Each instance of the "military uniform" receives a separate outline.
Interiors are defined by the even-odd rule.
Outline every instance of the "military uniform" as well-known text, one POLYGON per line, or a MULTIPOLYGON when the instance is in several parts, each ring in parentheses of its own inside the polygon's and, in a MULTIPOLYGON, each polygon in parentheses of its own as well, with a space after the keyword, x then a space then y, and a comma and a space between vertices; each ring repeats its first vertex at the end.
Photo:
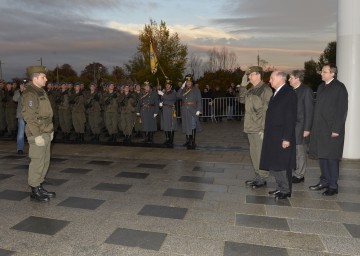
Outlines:
POLYGON ((71 119, 71 112, 70 107, 68 90, 66 89, 62 89, 60 96, 58 100, 58 104, 59 122, 63 135, 63 139, 65 140, 69 140, 70 138, 71 126, 72 128, 71 119))
MULTIPOLYGON (((29 143, 29 156, 31 160, 29 167, 28 183, 31 187, 32 191, 30 197, 39 201, 49 201, 49 197, 54 197, 56 193, 46 191, 42 186, 50 164, 50 151, 51 141, 53 137, 53 121, 52 123, 53 113, 49 99, 44 89, 39 86, 37 86, 30 81, 26 86, 23 94, 22 107, 22 114, 26 124, 25 132, 29 143)), ((44 75, 46 69, 42 66, 28 67, 28 74, 39 73, 40 80, 44 82, 42 86, 45 86, 46 76, 41 79, 41 75, 44 75)))
POLYGON ((6 123, 9 137, 10 136, 15 136, 16 134, 17 129, 16 114, 17 104, 13 101, 14 91, 8 84, 8 86, 7 84, 8 89, 5 93, 5 113, 6 123))
MULTIPOLYGON (((245 104, 244 131, 248 136, 250 147, 250 155, 253 165, 255 173, 255 178, 250 181, 246 181, 246 184, 258 186, 266 185, 266 179, 270 173, 265 170, 261 170, 259 167, 263 140, 262 139, 264 131, 266 113, 269 103, 271 96, 272 98, 273 93, 270 87, 261 81, 259 83, 254 85, 247 90, 246 87, 247 83, 242 85, 240 89, 240 102, 245 104)), ((250 67, 248 73, 258 72, 262 72, 262 67, 254 66, 250 67)))
MULTIPOLYGON (((5 92, 2 87, 1 89, 0 87, 0 136, 3 136, 6 128, 5 108, 6 99, 5 96, 5 92)), ((2 86, 5 84, 1 83, 2 86)))
POLYGON ((110 136, 111 137, 109 141, 112 142, 116 142, 116 138, 118 131, 118 126, 117 128, 118 122, 118 103, 117 98, 118 94, 115 91, 111 92, 107 91, 108 92, 105 92, 102 99, 104 111, 104 116, 105 126, 110 136))
POLYGON ((161 117, 161 129, 164 130, 166 138, 165 144, 170 146, 173 145, 174 133, 177 127, 177 122, 175 105, 177 98, 176 92, 173 90, 168 90, 170 91, 165 91, 165 93, 158 92, 161 97, 161 101, 160 106, 162 106, 161 117))
POLYGON ((60 124, 59 123, 59 114, 57 106, 57 101, 60 96, 59 92, 53 87, 51 86, 50 88, 49 86, 47 92, 53 112, 53 120, 54 130, 56 133, 59 129, 60 124))
POLYGON ((84 142, 85 124, 86 120, 85 111, 85 100, 83 95, 81 91, 74 93, 73 98, 70 103, 72 104, 72 121, 75 132, 77 136, 76 135, 76 140, 79 142, 84 142))
POLYGON ((96 91, 92 92, 94 93, 89 93, 89 95, 86 101, 85 108, 86 106, 86 112, 88 116, 88 120, 91 131, 93 135, 92 141, 98 142, 100 137, 101 129, 102 118, 101 113, 101 106, 100 104, 101 96, 100 92, 96 91))
MULTIPOLYGON (((195 142, 196 132, 201 131, 201 127, 199 119, 199 115, 202 109, 202 102, 201 93, 199 89, 193 86, 185 88, 185 83, 182 88, 179 89, 177 93, 177 97, 182 100, 181 112, 182 126, 182 130, 186 135, 186 143, 183 145, 186 145, 188 149, 195 149, 196 145, 195 142)), ((186 76, 187 83, 190 81, 192 84, 191 75, 186 76)))
POLYGON ((153 135, 157 128, 156 116, 158 115, 159 109, 159 102, 157 93, 150 91, 148 92, 144 91, 141 95, 138 102, 137 109, 137 113, 139 113, 141 118, 142 126, 142 131, 145 132, 145 142, 153 143, 153 135))
POLYGON ((134 128, 136 111, 137 101, 136 97, 133 93, 129 92, 126 94, 124 93, 119 96, 119 102, 121 109, 121 130, 123 131, 125 138, 124 142, 129 143, 131 142, 131 136, 133 128, 134 128))

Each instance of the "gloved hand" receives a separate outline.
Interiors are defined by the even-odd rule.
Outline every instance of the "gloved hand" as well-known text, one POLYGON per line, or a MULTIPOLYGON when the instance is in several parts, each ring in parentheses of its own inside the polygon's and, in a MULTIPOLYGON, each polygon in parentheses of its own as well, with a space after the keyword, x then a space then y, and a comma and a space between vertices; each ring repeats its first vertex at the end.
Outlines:
POLYGON ((196 116, 199 116, 200 115, 200 111, 197 111, 196 114, 196 116))
POLYGON ((154 116, 154 118, 157 117, 158 114, 155 113, 154 116))
POLYGON ((53 140, 54 136, 54 130, 51 134, 51 142, 53 140))
POLYGON ((40 135, 40 136, 35 137, 35 144, 38 146, 45 146, 45 142, 44 138, 40 135))
POLYGON ((159 102, 159 107, 163 107, 163 102, 159 102))
POLYGON ((259 133, 261 140, 263 140, 264 134, 263 130, 262 132, 261 130, 259 133))
POLYGON ((244 87, 246 87, 248 84, 249 83, 247 74, 244 74, 242 78, 241 86, 244 87))
POLYGON ((136 113, 137 116, 140 116, 140 113, 136 113))
POLYGON ((158 90, 158 95, 163 96, 164 94, 165 93, 160 90, 158 90))
POLYGON ((186 81, 182 84, 181 89, 184 89, 186 84, 186 81))

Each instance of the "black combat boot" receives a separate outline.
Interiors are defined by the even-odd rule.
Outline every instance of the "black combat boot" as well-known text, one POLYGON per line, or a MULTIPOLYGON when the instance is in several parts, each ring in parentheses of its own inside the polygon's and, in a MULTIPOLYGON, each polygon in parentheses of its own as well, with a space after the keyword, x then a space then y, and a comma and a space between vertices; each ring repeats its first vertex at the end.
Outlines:
POLYGON ((147 143, 148 143, 149 139, 149 133, 147 132, 145 132, 144 138, 145 136, 144 142, 147 143))
POLYGON ((149 138, 148 142, 151 143, 153 143, 153 138, 154 132, 149 132, 149 138))
POLYGON ((193 136, 191 135, 189 135, 189 143, 187 145, 187 149, 192 149, 193 140, 193 136))
POLYGON ((171 131, 170 134, 170 140, 169 145, 172 146, 174 145, 174 131, 171 131))
POLYGON ((184 146, 188 146, 189 144, 190 136, 188 135, 186 135, 186 142, 182 145, 184 146))
POLYGON ((84 133, 80 133, 80 143, 83 143, 85 141, 84 138, 84 133))
POLYGON ((31 187, 31 189, 30 198, 40 202, 48 202, 50 200, 49 197, 43 194, 40 189, 40 186, 36 187, 31 187))
POLYGON ((169 133, 171 132, 165 131, 165 133, 166 141, 162 144, 167 145, 169 145, 170 140, 170 136, 169 133))
POLYGON ((42 184, 40 184, 39 189, 42 194, 50 198, 52 198, 56 197, 56 193, 54 192, 50 192, 45 189, 42 184))

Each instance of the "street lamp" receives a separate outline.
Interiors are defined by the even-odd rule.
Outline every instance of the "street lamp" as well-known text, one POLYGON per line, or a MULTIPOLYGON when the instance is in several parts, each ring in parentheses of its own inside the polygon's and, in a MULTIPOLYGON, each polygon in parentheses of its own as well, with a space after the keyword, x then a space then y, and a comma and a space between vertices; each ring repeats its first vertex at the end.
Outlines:
POLYGON ((5 63, 0 60, 0 80, 1 82, 3 77, 2 72, 2 64, 5 63))
POLYGON ((42 57, 38 60, 36 61, 40 61, 41 66, 43 66, 42 63, 42 57))

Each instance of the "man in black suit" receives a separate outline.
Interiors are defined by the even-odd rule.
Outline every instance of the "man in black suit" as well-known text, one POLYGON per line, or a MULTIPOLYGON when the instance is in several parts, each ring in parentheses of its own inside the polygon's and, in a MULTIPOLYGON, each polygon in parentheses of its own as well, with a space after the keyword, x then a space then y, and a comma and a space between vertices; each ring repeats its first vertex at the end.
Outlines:
POLYGON ((307 146, 309 142, 309 138, 313 115, 314 102, 313 95, 313 91, 307 86, 303 84, 304 76, 304 70, 293 70, 290 75, 289 82, 295 91, 297 95, 297 118, 295 131, 296 141, 296 160, 297 166, 295 170, 293 170, 292 183, 297 183, 304 182, 304 176, 306 171, 307 157, 307 146))
POLYGON ((273 96, 270 100, 266 114, 263 143, 262 147, 260 163, 260 169, 270 170, 276 181, 277 186, 275 190, 268 193, 274 195, 277 199, 286 199, 287 197, 291 197, 292 183, 292 171, 296 166, 296 145, 295 132, 297 109, 297 97, 295 92, 290 86, 286 84, 286 73, 279 71, 275 71, 271 73, 270 82, 275 91, 273 96))
POLYGON ((309 150, 310 155, 318 158, 321 172, 320 180, 318 184, 309 187, 310 190, 318 190, 327 189, 322 195, 331 196, 338 193, 339 161, 342 157, 345 133, 345 124, 348 107, 348 94, 345 85, 336 79, 337 73, 337 67, 333 64, 325 64, 322 69, 321 74, 324 83, 320 84, 317 91, 316 102, 312 129, 309 150))

